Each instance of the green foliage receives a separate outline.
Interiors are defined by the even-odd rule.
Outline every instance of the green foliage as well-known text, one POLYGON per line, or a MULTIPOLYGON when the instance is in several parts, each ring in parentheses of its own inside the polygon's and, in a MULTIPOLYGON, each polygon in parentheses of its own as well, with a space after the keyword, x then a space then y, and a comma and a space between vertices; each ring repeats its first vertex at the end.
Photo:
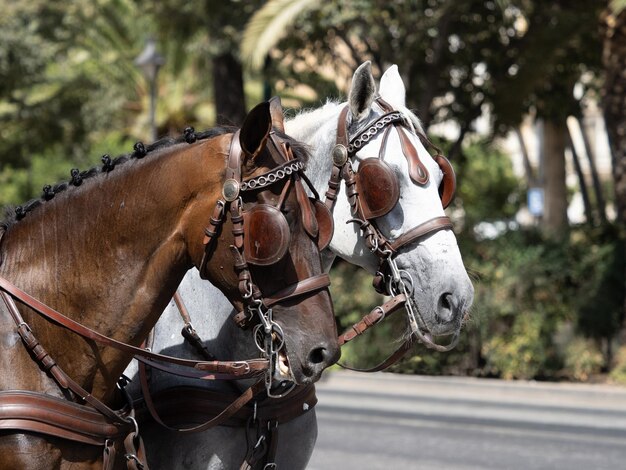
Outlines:
POLYGON ((571 320, 571 312, 566 303, 566 290, 571 281, 569 252, 563 245, 543 240, 535 233, 509 232, 493 240, 484 240, 473 245, 473 249, 464 251, 466 263, 473 270, 480 272, 480 280, 475 286, 476 321, 480 327, 479 336, 485 340, 480 352, 485 362, 484 374, 508 377, 525 378, 554 373, 555 364, 558 360, 551 346, 553 333, 560 322, 571 320))
MULTIPOLYGON (((588 248, 584 253, 580 263, 577 267, 578 275, 585 288, 580 290, 578 313, 579 311, 578 323, 579 327, 587 336, 597 339, 606 338, 610 340, 618 332, 624 317, 624 286, 626 282, 626 257, 624 240, 611 231, 599 234, 605 241, 600 244, 589 243, 588 248)), ((586 243, 595 241, 587 234, 581 234, 581 242, 586 243)))
POLYGON ((138 72, 128 75, 128 63, 134 69, 124 37, 119 28, 109 34, 110 39, 115 37, 117 42, 97 40, 106 36, 105 26, 111 26, 101 18, 110 18, 113 11, 118 13, 117 19, 129 12, 121 7, 130 3, 123 0, 96 4, 83 0, 67 4, 58 1, 48 2, 34 0, 30 2, 2 2, 3 14, 0 18, 0 162, 0 177, 4 183, 0 193, 0 203, 15 203, 40 194, 42 174, 47 181, 69 173, 71 166, 83 166, 90 161, 89 151, 93 139, 100 139, 104 130, 125 128, 125 105, 134 92, 133 78, 138 72))
POLYGON ((470 228, 481 221, 507 220, 513 218, 519 207, 521 192, 520 183, 514 175, 510 157, 495 146, 489 142, 481 139, 471 143, 464 148, 465 163, 459 172, 462 179, 459 183, 457 198, 461 202, 465 215, 465 225, 470 228))
POLYGON ((525 2, 469 0, 451 2, 447 0, 388 1, 376 0, 310 2, 302 0, 270 0, 253 16, 246 29, 246 59, 260 64, 269 46, 276 45, 269 55, 281 65, 273 68, 280 78, 298 81, 299 75, 312 69, 329 69, 342 87, 357 64, 370 59, 379 73, 392 63, 398 64, 406 83, 408 104, 418 110, 427 127, 432 122, 453 119, 466 131, 480 114, 484 104, 489 103, 497 130, 504 131, 520 122, 522 116, 532 108, 540 115, 554 118, 578 111, 572 92, 573 84, 585 73, 597 74, 600 68, 601 44, 598 29, 588 26, 597 23, 601 2, 578 1, 525 2), (273 25, 298 14, 292 23, 272 31, 273 25), (260 54, 253 45, 262 43, 260 54))
POLYGON ((626 344, 619 349, 619 350, 616 356, 616 362, 614 367, 610 375, 610 379, 615 382, 621 384, 626 385, 626 344))
POLYGON ((567 376, 580 381, 586 381, 592 376, 600 373, 604 364, 604 360, 602 354, 595 343, 587 339, 576 337, 568 344, 565 351, 564 364, 564 369, 567 376))
POLYGON ((494 333, 484 346, 483 353, 486 358, 488 371, 492 374, 498 375, 506 379, 530 379, 539 375, 543 370, 547 354, 546 348, 547 343, 542 336, 542 329, 545 321, 543 312, 533 311, 528 312, 524 311, 513 319, 509 319, 506 323, 513 322, 509 330, 499 335, 494 333))

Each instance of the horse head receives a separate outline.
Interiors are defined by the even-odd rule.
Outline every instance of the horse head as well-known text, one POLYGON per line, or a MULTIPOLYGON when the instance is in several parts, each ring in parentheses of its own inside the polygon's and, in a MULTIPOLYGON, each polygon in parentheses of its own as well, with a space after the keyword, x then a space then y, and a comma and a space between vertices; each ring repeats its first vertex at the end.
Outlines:
MULTIPOLYGON (((229 181, 228 168, 222 194, 230 204, 240 204, 242 220, 232 216, 222 229, 221 238, 216 239, 215 253, 209 253, 208 262, 196 264, 202 274, 223 291, 232 293, 233 305, 240 313, 235 317, 238 323, 252 330, 258 349, 271 356, 269 350, 278 351, 274 374, 276 378, 302 384, 316 381, 323 370, 339 358, 339 350, 331 300, 327 289, 328 283, 322 270, 318 247, 319 235, 318 215, 321 211, 308 197, 303 185, 302 171, 308 157, 307 148, 283 134, 282 113, 279 100, 257 106, 248 115, 239 133, 235 134, 228 153, 231 160, 235 148, 242 156, 240 182, 229 181), (224 266, 235 252, 231 246, 241 246, 243 255, 229 271, 224 266), (243 262, 249 271, 249 278, 241 275, 243 262), (227 193, 234 190, 236 194, 232 196, 227 193)), ((196 260, 207 259, 197 255, 196 260)))
POLYGON ((464 267, 451 224, 444 211, 454 195, 455 181, 453 167, 439 152, 433 157, 426 148, 430 144, 416 116, 407 109, 405 103, 405 88, 395 64, 382 75, 378 94, 369 61, 355 70, 347 103, 339 117, 339 135, 344 125, 346 149, 333 147, 333 160, 351 159, 355 187, 341 194, 334 209, 336 232, 330 247, 334 252, 378 275, 378 289, 389 294, 405 293, 411 299, 416 320, 413 330, 418 329, 428 343, 433 335, 452 335, 456 338, 473 300, 473 287, 464 267))

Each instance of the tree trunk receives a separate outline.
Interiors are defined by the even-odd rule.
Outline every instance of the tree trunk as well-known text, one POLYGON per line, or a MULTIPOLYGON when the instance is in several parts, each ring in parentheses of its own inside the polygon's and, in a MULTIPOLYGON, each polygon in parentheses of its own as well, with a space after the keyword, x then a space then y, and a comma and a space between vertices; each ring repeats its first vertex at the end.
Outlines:
MULTIPOLYGON (((612 11, 609 7, 602 15, 602 26, 604 38, 603 51, 603 63, 605 71, 605 81, 603 91, 603 109, 613 160, 613 172, 617 223, 623 227, 626 223, 626 7, 618 11, 612 11)), ((626 313, 619 335, 620 342, 626 345, 626 313)))
POLYGON ((523 159, 524 170, 525 170, 527 182, 528 187, 532 187, 536 185, 536 177, 531 164, 528 152, 528 149, 524 140, 523 135, 519 126, 515 126, 514 131, 518 139, 523 159))
POLYGON ((586 222, 592 225, 595 225, 595 219, 589 198, 587 186, 581 166, 579 158, 572 139, 568 129, 567 130, 568 133, 567 138, 568 145, 572 153, 572 159, 579 182, 579 186, 584 207, 586 222))
POLYGON ((603 110, 611 148, 614 159, 613 166, 613 175, 615 183, 615 196, 617 219, 620 224, 626 223, 626 8, 618 13, 607 10, 603 16, 604 32, 603 63, 606 75, 603 93, 603 110))
POLYGON ((544 153, 544 186, 545 202, 543 227, 546 233, 553 236, 559 236, 563 234, 568 226, 567 211, 567 202, 565 160, 565 126, 563 122, 546 119, 544 123, 544 153))
POLYGON ((214 57, 212 62, 213 66, 213 76, 214 96, 216 111, 216 124, 223 124, 239 126, 243 123, 246 113, 245 98, 243 84, 243 76, 242 67, 239 61, 229 52, 214 57))
POLYGON ((587 130, 582 119, 581 118, 577 118, 581 132, 582 137, 589 164, 589 168, 591 174, 598 212, 601 223, 605 224, 607 222, 606 209, 606 205, 602 191, 602 187, 600 182, 599 177, 595 163, 595 156, 591 146, 587 130))

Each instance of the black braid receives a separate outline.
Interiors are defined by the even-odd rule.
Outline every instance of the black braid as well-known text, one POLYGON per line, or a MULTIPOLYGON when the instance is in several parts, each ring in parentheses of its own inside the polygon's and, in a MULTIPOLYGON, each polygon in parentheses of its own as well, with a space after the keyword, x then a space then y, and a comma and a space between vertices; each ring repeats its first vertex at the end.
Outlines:
POLYGON ((71 173, 71 178, 70 183, 75 186, 79 186, 82 184, 83 180, 79 170, 75 168, 71 170, 70 175, 71 173))
POLYGON ((26 212, 22 206, 16 206, 15 209, 15 214, 16 220, 20 220, 24 218, 26 214, 26 212))
POLYGON ((101 160, 103 164, 102 171, 104 172, 108 172, 114 169, 115 165, 112 160, 109 154, 106 154, 101 157, 101 160))
POLYGON ((197 137, 195 133, 195 129, 192 127, 186 127, 183 132, 185 141, 190 144, 196 142, 197 138, 197 137))
POLYGON ((134 149, 133 156, 140 159, 147 155, 147 151, 145 146, 142 142, 138 142, 134 144, 133 149, 134 149))
POLYGON ((43 193, 42 198, 47 201, 51 200, 55 195, 55 193, 51 185, 45 185, 43 188, 43 193))

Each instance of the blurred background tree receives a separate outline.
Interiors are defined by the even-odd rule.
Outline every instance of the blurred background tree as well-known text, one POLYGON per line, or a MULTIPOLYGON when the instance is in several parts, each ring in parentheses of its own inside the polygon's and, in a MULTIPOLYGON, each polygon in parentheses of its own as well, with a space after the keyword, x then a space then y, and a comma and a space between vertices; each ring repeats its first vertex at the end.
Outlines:
MULTIPOLYGON (((42 185, 68 178, 70 168, 98 164, 100 155, 129 152, 134 141, 149 136, 149 86, 133 62, 150 36, 156 39, 166 62, 158 78, 157 135, 178 134, 189 124, 202 129, 218 123, 240 124, 247 108, 271 93, 279 94, 289 107, 316 106, 329 97, 342 99, 354 70, 364 60, 371 60, 378 76, 391 64, 397 63, 407 88, 407 102, 451 158, 459 176, 459 193, 450 213, 455 219, 464 258, 476 285, 476 304, 459 349, 446 355, 420 351, 395 369, 404 372, 455 373, 511 377, 582 380, 612 369, 614 377, 626 377, 626 350, 624 224, 626 217, 626 82, 626 20, 625 1, 507 0, 350 0, 158 1, 140 0, 0 1, 0 203, 15 204, 40 195, 42 185), (601 102, 613 157, 613 178, 601 182, 581 117, 589 101, 601 102), (525 118, 544 131, 538 166, 525 156, 522 176, 516 176, 510 157, 498 142, 512 132, 523 148, 529 147, 520 128, 525 118), (541 186, 545 193, 545 214, 537 226, 521 226, 515 217, 524 206, 527 189, 541 186), (574 190, 583 193, 586 224, 571 225, 565 212, 574 190), (577 169, 578 188, 568 188, 566 183, 566 149, 577 169), (577 121, 586 145, 577 153, 567 121, 577 121), (616 220, 608 216, 610 206, 616 207, 616 220), (443 127, 455 129, 452 135, 440 132, 443 127)), ((340 262, 332 272, 340 322, 345 326, 380 300, 372 294, 367 276, 340 262)), ((398 324, 376 331, 370 341, 347 350, 348 361, 373 363, 387 351, 398 324)))

